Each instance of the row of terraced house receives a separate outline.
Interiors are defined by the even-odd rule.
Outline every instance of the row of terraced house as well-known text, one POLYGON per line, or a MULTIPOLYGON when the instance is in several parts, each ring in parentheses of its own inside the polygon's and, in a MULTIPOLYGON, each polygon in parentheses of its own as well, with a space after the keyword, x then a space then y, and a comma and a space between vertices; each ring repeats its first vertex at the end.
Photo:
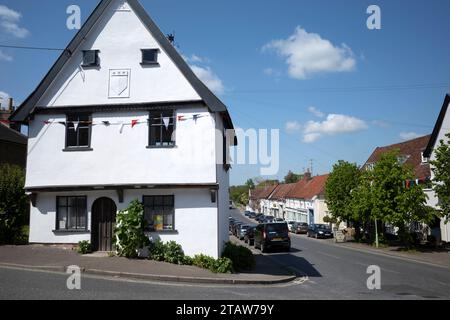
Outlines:
MULTIPOLYGON (((325 201, 325 186, 328 174, 313 177, 307 171, 299 182, 288 184, 274 184, 250 190, 249 199, 249 206, 256 212, 274 216, 289 221, 305 222, 309 224, 316 223, 324 223, 323 218, 330 214, 325 201)), ((428 198, 427 205, 437 208, 439 202, 431 186, 431 181, 433 177, 433 172, 429 160, 434 160, 434 151, 440 141, 450 130, 450 115, 448 111, 450 103, 450 95, 447 93, 432 134, 427 135, 387 146, 376 147, 365 163, 360 168, 364 170, 371 170, 382 154, 395 149, 399 152, 398 161, 413 168, 415 176, 413 180, 405 182, 409 184, 418 184, 422 186, 428 198)), ((450 242, 450 224, 443 219, 436 218, 428 227, 418 223, 410 227, 417 230, 427 228, 428 232, 444 242, 450 242)), ((340 225, 345 228, 345 223, 340 225)))

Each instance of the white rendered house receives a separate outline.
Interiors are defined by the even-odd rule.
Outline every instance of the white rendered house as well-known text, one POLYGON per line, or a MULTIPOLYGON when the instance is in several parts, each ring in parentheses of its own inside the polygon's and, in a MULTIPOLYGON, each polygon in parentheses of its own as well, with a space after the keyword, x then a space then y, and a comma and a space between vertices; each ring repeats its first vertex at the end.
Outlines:
POLYGON ((233 125, 226 107, 195 75, 180 55, 147 14, 137 0, 102 0, 38 86, 14 113, 10 120, 29 125, 26 188, 32 201, 30 215, 30 243, 76 243, 82 240, 90 240, 95 250, 108 251, 112 249, 113 228, 116 212, 127 207, 134 198, 144 203, 149 236, 166 241, 173 240, 180 244, 188 255, 202 253, 218 258, 221 253, 223 245, 228 240, 229 166, 223 162, 225 130, 233 130, 233 125))
MULTIPOLYGON (((423 153, 423 157, 426 159, 435 160, 435 154, 434 150, 438 147, 441 140, 447 141, 446 134, 450 133, 450 94, 447 94, 444 100, 442 107, 427 146, 423 153)), ((445 219, 441 219, 440 224, 440 231, 441 241, 450 242, 450 222, 446 222, 445 219)), ((439 200, 435 193, 431 191, 432 192, 427 192, 428 197, 428 205, 435 207, 439 207, 439 200)), ((434 178, 433 170, 431 170, 431 178, 434 178)))

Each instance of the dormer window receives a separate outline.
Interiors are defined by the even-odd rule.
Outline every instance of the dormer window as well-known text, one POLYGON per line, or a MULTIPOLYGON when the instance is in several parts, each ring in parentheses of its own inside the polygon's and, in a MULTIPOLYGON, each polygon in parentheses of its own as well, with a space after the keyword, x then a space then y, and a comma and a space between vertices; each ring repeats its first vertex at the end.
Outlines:
POLYGON ((142 60, 141 64, 144 65, 157 65, 158 63, 158 57, 159 49, 141 49, 142 55, 142 60))
POLYGON ((99 67, 99 59, 98 54, 99 50, 84 50, 83 53, 83 62, 82 66, 85 67, 99 67))

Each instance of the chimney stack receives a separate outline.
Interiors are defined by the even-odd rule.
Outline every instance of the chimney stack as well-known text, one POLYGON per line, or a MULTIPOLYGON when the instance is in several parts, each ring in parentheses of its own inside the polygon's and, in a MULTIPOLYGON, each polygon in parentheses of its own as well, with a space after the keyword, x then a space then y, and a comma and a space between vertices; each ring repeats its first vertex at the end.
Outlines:
POLYGON ((8 102, 8 110, 12 113, 14 111, 13 108, 13 98, 11 97, 9 97, 8 102))
POLYGON ((303 178, 303 179, 310 180, 311 178, 311 173, 308 169, 305 173, 304 171, 303 178))

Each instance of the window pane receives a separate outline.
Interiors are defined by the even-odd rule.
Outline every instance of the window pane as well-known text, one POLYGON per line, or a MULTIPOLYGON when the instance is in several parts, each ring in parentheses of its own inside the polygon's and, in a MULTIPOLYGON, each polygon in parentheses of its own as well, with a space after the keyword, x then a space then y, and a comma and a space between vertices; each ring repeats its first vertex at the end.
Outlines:
POLYGON ((142 50, 143 54, 143 62, 157 62, 157 50, 155 49, 145 49, 147 50, 142 50))
POLYGON ((56 228, 59 230, 65 229, 66 227, 66 217, 67 211, 66 207, 59 207, 58 210, 58 215, 56 224, 56 228))
POLYGON ((67 146, 77 146, 77 134, 76 132, 73 128, 73 124, 66 124, 67 128, 66 130, 67 136, 67 146))
POLYGON ((163 204, 163 197, 161 196, 155 196, 154 199, 154 203, 155 207, 160 206, 164 205, 163 204))
MULTIPOLYGON (((68 229, 76 229, 77 221, 77 207, 73 206, 75 207, 68 207, 68 224, 67 222, 68 229)), ((72 197, 71 199, 73 199, 72 197)))
POLYGON ((164 206, 169 207, 173 206, 173 196, 165 196, 164 199, 164 206))
POLYGON ((67 197, 59 197, 58 200, 58 206, 67 206, 67 197))
POLYGON ((79 141, 78 146, 89 146, 89 128, 78 128, 79 141))

